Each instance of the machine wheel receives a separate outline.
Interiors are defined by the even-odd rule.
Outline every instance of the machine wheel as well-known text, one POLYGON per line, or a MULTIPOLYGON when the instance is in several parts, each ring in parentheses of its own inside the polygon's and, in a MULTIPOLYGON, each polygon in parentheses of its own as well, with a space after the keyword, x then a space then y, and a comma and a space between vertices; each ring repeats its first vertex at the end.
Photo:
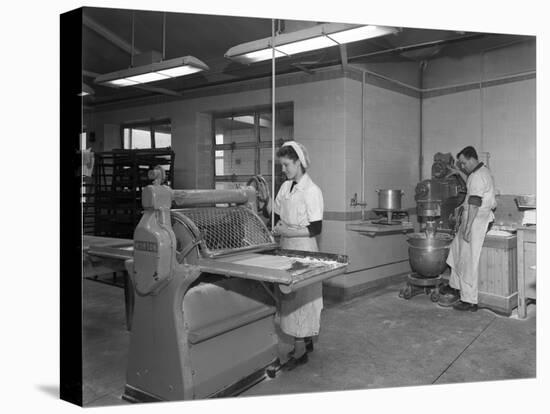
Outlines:
POLYGON ((440 296, 439 292, 438 292, 434 290, 431 294, 430 297, 431 301, 434 302, 438 302, 440 296))
POLYGON ((411 298, 412 296, 412 286, 409 284, 407 284, 407 286, 401 289, 400 294, 399 292, 399 297, 401 297, 407 300, 411 298))
POLYGON ((277 359, 275 363, 267 367, 265 371, 268 377, 271 378, 275 378, 277 372, 280 368, 280 363, 278 359, 277 359))

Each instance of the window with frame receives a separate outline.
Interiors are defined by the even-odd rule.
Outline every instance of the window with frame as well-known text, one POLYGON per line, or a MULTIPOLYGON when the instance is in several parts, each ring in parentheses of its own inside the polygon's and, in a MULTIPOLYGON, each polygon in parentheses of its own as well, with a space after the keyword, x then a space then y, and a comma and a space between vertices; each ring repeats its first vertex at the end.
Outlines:
MULTIPOLYGON (((214 188, 219 189, 227 189, 243 187, 254 176, 260 174, 265 178, 271 188, 272 158, 272 110, 270 105, 244 110, 236 111, 229 113, 214 114, 213 121, 214 125, 213 150, 214 164, 214 188)), ((284 141, 293 140, 293 103, 277 104, 275 111, 275 133, 276 147, 280 147, 284 141)), ((280 166, 276 164, 275 174, 276 182, 276 192, 282 181, 278 178, 282 175, 280 166)))
POLYGON ((170 119, 164 119, 160 120, 154 120, 123 124, 121 127, 122 149, 139 149, 162 148, 171 147, 171 140, 172 136, 171 131, 171 123, 170 119))

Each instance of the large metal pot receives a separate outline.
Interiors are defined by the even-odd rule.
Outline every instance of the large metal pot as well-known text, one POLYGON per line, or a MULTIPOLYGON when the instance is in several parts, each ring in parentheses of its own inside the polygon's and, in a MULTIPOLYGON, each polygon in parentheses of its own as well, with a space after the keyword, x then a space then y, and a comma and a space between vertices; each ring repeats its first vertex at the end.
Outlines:
POLYGON ((399 189, 379 189, 375 191, 378 193, 378 201, 380 209, 395 210, 401 210, 401 198, 405 192, 399 189))
POLYGON ((425 233, 411 233, 407 240, 409 247, 409 260, 411 268, 415 272, 421 277, 431 278, 436 277, 443 273, 446 268, 446 260, 448 256, 451 242, 453 238, 449 234, 437 233, 432 237, 427 237, 425 233))

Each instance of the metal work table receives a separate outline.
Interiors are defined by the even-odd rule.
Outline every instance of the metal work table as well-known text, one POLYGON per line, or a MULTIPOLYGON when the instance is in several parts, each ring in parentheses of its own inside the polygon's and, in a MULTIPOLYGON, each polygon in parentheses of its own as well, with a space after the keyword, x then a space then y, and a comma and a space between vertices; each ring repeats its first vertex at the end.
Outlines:
POLYGON ((128 330, 131 330, 132 314, 134 303, 134 295, 132 285, 124 265, 125 259, 132 258, 133 246, 133 240, 127 239, 84 235, 82 240, 83 252, 83 277, 89 280, 124 288, 126 320, 128 330), (123 284, 121 285, 116 283, 116 277, 111 281, 99 278, 99 276, 107 274, 116 274, 116 272, 123 272, 123 284), (92 253, 97 251, 106 252, 112 252, 109 258, 102 254, 100 258, 92 253))

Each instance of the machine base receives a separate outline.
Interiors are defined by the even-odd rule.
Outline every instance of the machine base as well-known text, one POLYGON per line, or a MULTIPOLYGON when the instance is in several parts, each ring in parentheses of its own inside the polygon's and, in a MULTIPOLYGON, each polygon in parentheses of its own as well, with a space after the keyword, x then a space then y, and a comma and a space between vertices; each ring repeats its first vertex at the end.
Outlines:
MULTIPOLYGON (((251 374, 230 386, 221 390, 209 396, 208 398, 221 398, 233 396, 236 396, 250 388, 265 379, 266 375, 272 379, 280 368, 278 360, 270 365, 251 374)), ((130 385, 126 384, 122 399, 131 403, 139 403, 160 402, 165 400, 139 389, 135 388, 130 385)))
POLYGON ((408 275, 406 285, 399 291, 399 297, 403 298, 407 300, 421 293, 429 294, 432 302, 438 302, 440 295, 440 287, 445 283, 441 275, 436 277, 428 278, 415 276, 416 272, 408 275))
POLYGON ((157 402, 164 401, 160 398, 152 395, 144 391, 138 389, 126 384, 124 394, 120 397, 124 400, 131 403, 138 403, 157 402))

